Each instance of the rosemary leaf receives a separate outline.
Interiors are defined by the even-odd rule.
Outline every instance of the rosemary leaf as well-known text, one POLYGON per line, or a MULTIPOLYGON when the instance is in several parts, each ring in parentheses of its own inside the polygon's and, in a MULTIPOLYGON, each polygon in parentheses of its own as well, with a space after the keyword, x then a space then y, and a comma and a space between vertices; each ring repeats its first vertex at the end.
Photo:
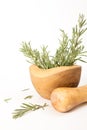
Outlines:
POLYGON ((24 89, 21 91, 28 91, 30 89, 28 88, 24 89))
POLYGON ((7 98, 3 100, 7 103, 9 102, 7 101, 9 101, 13 98, 7 98))
POLYGON ((12 112, 13 116, 13 119, 16 119, 23 116, 25 113, 34 111, 38 109, 42 109, 41 108, 43 109, 48 106, 45 102, 43 105, 34 104, 30 103, 29 104, 25 103, 22 103, 21 108, 19 109, 15 109, 13 113, 12 112))
POLYGON ((46 69, 47 69, 59 66, 70 66, 76 64, 77 60, 82 61, 80 62, 87 62, 87 61, 84 61, 82 58, 86 56, 87 58, 87 51, 84 51, 84 44, 83 46, 82 43, 82 38, 83 34, 87 31, 87 21, 84 16, 83 14, 80 14, 76 25, 72 28, 72 35, 69 39, 69 37, 66 32, 62 29, 60 30, 62 35, 61 34, 61 38, 59 40, 59 45, 60 45, 56 50, 54 56, 51 56, 48 50, 47 49, 48 46, 44 46, 44 44, 41 48, 41 51, 40 51, 36 49, 32 49, 31 44, 30 46, 30 41, 29 43, 23 42, 20 51, 28 58, 28 62, 32 64, 34 64, 41 68, 46 69), (80 55, 83 53, 84 52, 84 55, 80 55))
POLYGON ((28 96, 27 96, 23 99, 30 99, 34 96, 30 95, 28 96))

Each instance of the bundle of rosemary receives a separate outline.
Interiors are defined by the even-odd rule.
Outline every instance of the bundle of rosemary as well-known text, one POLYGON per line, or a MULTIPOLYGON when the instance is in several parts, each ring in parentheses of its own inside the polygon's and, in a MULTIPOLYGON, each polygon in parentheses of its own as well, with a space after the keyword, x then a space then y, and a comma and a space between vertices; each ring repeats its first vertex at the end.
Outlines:
POLYGON ((29 43, 23 42, 22 44, 22 48, 21 46, 20 51, 28 58, 28 62, 32 64, 34 64, 41 68, 46 69, 52 68, 58 66, 70 66, 76 63, 77 60, 84 62, 87 62, 83 60, 82 59, 83 56, 87 56, 87 51, 84 51, 84 45, 82 45, 82 35, 86 32, 87 28, 87 24, 86 19, 85 19, 83 14, 80 14, 78 20, 78 21, 75 27, 72 28, 72 36, 70 39, 68 36, 65 32, 64 30, 60 30, 62 34, 62 36, 60 40, 59 41, 59 46, 60 44, 59 48, 56 49, 54 56, 50 56, 49 53, 48 49, 47 51, 47 46, 43 46, 41 47, 41 51, 39 51, 36 49, 32 49, 30 42, 29 43))

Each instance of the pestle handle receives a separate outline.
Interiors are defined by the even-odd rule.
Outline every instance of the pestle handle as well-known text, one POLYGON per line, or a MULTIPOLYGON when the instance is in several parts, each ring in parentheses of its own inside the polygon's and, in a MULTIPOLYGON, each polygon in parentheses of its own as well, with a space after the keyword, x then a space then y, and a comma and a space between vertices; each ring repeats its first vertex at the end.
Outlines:
POLYGON ((57 88, 54 90, 53 91, 51 95, 51 102, 53 106, 57 111, 64 112, 70 111, 72 109, 82 103, 87 102, 87 85, 84 86, 83 86, 76 88, 71 88, 65 87, 57 88))

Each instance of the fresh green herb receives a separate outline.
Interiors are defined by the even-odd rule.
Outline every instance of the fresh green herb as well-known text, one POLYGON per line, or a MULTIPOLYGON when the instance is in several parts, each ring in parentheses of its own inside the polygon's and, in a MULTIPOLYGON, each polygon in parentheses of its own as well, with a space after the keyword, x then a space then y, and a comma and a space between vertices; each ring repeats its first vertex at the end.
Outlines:
POLYGON ((50 56, 49 53, 48 49, 47 51, 47 46, 43 46, 41 47, 41 51, 39 51, 36 49, 32 49, 30 42, 28 43, 24 42, 22 43, 22 47, 20 49, 21 53, 22 51, 24 55, 28 58, 28 62, 32 64, 34 64, 41 68, 46 69, 52 68, 58 66, 70 66, 75 64, 78 60, 83 62, 87 62, 82 59, 82 57, 86 56, 87 58, 87 51, 84 50, 84 46, 82 44, 82 36, 87 30, 87 26, 86 26, 87 24, 86 19, 85 19, 83 14, 81 15, 80 13, 78 20, 78 22, 75 27, 72 28, 72 36, 70 39, 68 36, 65 32, 64 30, 60 30, 62 34, 62 36, 60 40, 59 41, 60 46, 59 47, 56 51, 54 55, 55 56, 50 56))
POLYGON ((7 103, 13 98, 7 98, 3 100, 6 102, 7 103))
POLYGON ((65 30, 61 30, 62 35, 62 39, 58 41, 60 41, 60 46, 56 51, 55 58, 54 56, 54 61, 56 66, 65 66, 65 65, 69 66, 75 64, 75 63, 77 60, 85 62, 86 61, 82 60, 82 57, 85 56, 87 57, 87 51, 84 51, 84 47, 85 46, 81 45, 82 41, 82 37, 81 37, 83 33, 87 30, 87 27, 84 26, 87 25, 86 20, 85 20, 83 15, 80 15, 78 20, 78 24, 72 29, 72 38, 70 39, 69 40, 68 35, 63 31, 65 30))
POLYGON ((20 109, 15 109, 13 114, 13 118, 16 119, 23 116, 25 113, 37 110, 38 109, 42 109, 40 108, 44 109, 46 106, 47 108, 47 104, 45 103, 42 105, 35 104, 29 103, 30 104, 24 103, 23 102, 20 109))
POLYGON ((30 95, 28 96, 27 96, 23 99, 30 99, 34 96, 30 95))
POLYGON ((28 88, 24 89, 21 91, 28 91, 30 89, 28 88))
POLYGON ((47 45, 45 48, 44 44, 41 48, 41 53, 36 49, 32 49, 29 41, 28 45, 26 42, 23 42, 22 47, 20 50, 22 51, 20 52, 23 52, 25 56, 29 58, 29 60, 27 60, 28 62, 32 64, 36 64, 38 67, 43 68, 52 68, 53 67, 50 59, 49 52, 47 50, 47 45))

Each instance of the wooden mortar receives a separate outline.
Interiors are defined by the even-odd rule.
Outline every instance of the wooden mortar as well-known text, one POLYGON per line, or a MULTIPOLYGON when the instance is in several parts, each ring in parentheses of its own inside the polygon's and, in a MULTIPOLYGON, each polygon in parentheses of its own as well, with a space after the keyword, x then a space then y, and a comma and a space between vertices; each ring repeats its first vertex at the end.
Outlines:
POLYGON ((80 79, 81 71, 81 66, 77 65, 69 66, 62 66, 49 69, 42 69, 38 67, 35 65, 31 65, 29 69, 30 73, 30 75, 32 83, 36 90, 43 98, 50 99, 50 96, 53 90, 56 88, 64 86, 65 87, 77 87, 79 83, 80 79))

